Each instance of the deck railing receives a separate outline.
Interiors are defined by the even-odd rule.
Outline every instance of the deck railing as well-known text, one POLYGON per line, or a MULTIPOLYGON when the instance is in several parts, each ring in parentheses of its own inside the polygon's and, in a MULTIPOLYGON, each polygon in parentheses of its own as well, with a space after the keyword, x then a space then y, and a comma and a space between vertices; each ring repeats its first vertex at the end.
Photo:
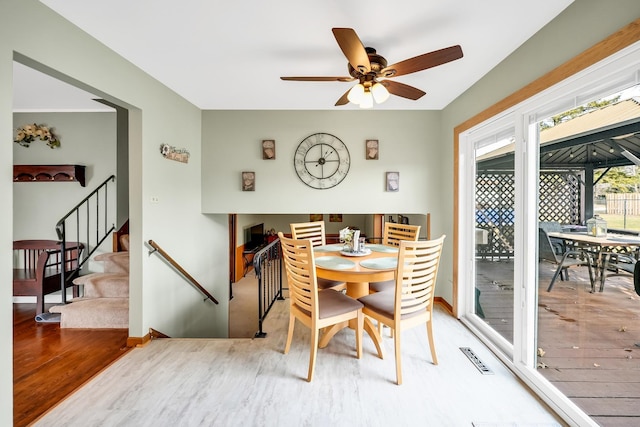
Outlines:
POLYGON ((258 308, 259 330, 254 336, 258 338, 263 338, 267 335, 263 330, 263 322, 270 310, 273 304, 277 300, 284 300, 282 282, 282 259, 279 239, 275 239, 264 248, 255 254, 253 261, 253 265, 256 277, 258 281, 258 308))

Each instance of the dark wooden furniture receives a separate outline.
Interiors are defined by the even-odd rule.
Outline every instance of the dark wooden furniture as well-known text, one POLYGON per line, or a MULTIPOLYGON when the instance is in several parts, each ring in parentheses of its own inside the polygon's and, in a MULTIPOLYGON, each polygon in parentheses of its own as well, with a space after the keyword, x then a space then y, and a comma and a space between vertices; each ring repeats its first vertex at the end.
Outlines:
MULTIPOLYGON (((44 312, 44 296, 61 290, 62 254, 59 242, 54 240, 21 240, 13 242, 13 257, 14 261, 13 278, 13 296, 36 296, 37 300, 36 309, 36 315, 44 312)), ((65 248, 66 253, 64 267, 68 277, 75 269, 84 246, 76 242, 68 242, 65 248)), ((77 289, 74 287, 74 296, 77 296, 77 289)), ((75 285, 69 284, 65 287, 71 287, 75 285)))
POLYGON ((83 188, 85 185, 85 166, 81 165, 14 165, 14 182, 79 182, 83 188))

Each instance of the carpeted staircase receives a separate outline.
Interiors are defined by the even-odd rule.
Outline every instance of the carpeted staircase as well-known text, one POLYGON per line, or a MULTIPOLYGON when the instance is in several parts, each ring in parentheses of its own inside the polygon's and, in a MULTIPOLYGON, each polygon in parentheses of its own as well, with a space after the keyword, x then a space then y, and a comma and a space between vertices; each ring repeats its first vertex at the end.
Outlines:
POLYGON ((50 307, 50 313, 61 313, 60 328, 128 328, 129 300, 129 251, 106 253, 95 256, 94 261, 103 262, 103 273, 93 273, 76 278, 72 283, 83 286, 83 296, 72 300, 69 304, 50 307))

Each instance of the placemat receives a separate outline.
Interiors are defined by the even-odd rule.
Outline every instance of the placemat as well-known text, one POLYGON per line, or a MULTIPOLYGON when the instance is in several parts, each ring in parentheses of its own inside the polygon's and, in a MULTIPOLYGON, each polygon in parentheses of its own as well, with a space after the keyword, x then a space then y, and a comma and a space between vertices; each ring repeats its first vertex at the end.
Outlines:
POLYGON ((317 252, 337 252, 342 250, 343 249, 343 245, 335 244, 331 244, 333 245, 326 245, 318 246, 314 247, 314 251, 317 252))
POLYGON ((397 258, 393 257, 382 257, 380 258, 376 258, 365 260, 360 261, 360 266, 371 269, 382 270, 392 269, 397 267, 397 258))
POLYGON ((315 260, 317 266, 328 269, 335 270, 343 270, 350 269, 355 267, 355 263, 347 259, 341 257, 329 256, 324 256, 322 257, 317 257, 315 260))
POLYGON ((396 247, 379 244, 367 244, 366 247, 372 250, 372 251, 384 253, 396 253, 398 252, 398 248, 396 247))

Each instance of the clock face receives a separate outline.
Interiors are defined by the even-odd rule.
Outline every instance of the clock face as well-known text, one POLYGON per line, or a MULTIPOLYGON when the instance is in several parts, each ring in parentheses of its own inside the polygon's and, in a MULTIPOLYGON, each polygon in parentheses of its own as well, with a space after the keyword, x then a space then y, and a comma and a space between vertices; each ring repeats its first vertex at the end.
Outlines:
POLYGON ((350 167, 350 157, 349 152, 345 144, 338 138, 333 135, 325 133, 316 133, 303 139, 296 150, 294 157, 294 166, 297 174, 302 181, 310 187, 318 189, 326 189, 331 188, 339 184, 346 176, 350 167))

